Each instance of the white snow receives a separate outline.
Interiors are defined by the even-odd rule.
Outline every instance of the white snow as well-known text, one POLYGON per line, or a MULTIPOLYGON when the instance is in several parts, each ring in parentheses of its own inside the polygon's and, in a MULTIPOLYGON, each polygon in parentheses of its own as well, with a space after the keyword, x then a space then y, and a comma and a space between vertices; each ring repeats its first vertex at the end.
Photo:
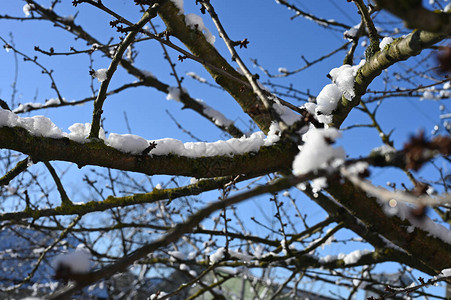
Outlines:
MULTIPOLYGON (((107 139, 104 130, 100 127, 99 138, 104 141, 106 145, 113 147, 125 153, 138 154, 147 148, 151 142, 156 143, 156 147, 150 151, 149 155, 163 155, 172 154, 189 157, 213 156, 222 155, 232 155, 258 151, 263 146, 269 146, 280 140, 278 127, 275 123, 271 125, 268 137, 262 132, 256 132, 247 137, 235 138, 208 143, 200 142, 190 142, 184 143, 179 140, 168 138, 157 140, 147 140, 141 137, 130 134, 121 134, 111 133, 107 139)), ((70 133, 65 133, 59 128, 49 119, 43 116, 36 116, 23 118, 7 110, 0 109, 0 127, 21 127, 29 131, 31 135, 53 138, 68 138, 76 142, 81 143, 89 142, 88 138, 91 127, 91 123, 77 123, 70 126, 69 129, 70 133)))
POLYGON ((234 257, 246 263, 250 263, 253 257, 251 257, 253 256, 246 253, 244 253, 237 251, 229 250, 228 254, 229 253, 231 257, 234 257))
POLYGON ((374 148, 371 150, 371 154, 370 155, 377 153, 381 155, 388 155, 396 153, 396 149, 390 146, 386 145, 382 145, 382 146, 374 148))
POLYGON ((106 80, 107 78, 107 69, 101 68, 103 69, 99 69, 94 72, 94 77, 96 77, 100 83, 101 82, 102 82, 106 80))
POLYGON ((143 138, 139 136, 131 134, 124 134, 122 135, 114 133, 110 133, 108 140, 108 145, 120 151, 125 153, 129 153, 135 155, 142 153, 149 146, 149 142, 143 138))
POLYGON ((190 14, 185 15, 185 21, 188 26, 193 29, 197 29, 203 33, 208 43, 212 44, 213 46, 216 39, 204 24, 202 18, 198 15, 192 13, 190 14))
POLYGON ((380 51, 383 51, 385 47, 386 46, 392 43, 395 40, 391 37, 384 37, 380 43, 379 45, 380 51))
POLYGON ((289 73, 288 69, 287 68, 279 67, 278 70, 279 73, 285 73, 283 74, 289 73))
MULTIPOLYGON (((91 129, 91 124, 89 123, 81 124, 83 123, 75 123, 68 128, 70 132, 69 134, 63 133, 64 134, 60 137, 67 137, 70 139, 79 143, 84 143, 89 141, 88 137, 91 129)), ((106 132, 102 129, 104 128, 100 128, 99 136, 101 140, 106 140, 105 133, 106 132)))
POLYGON ((346 168, 349 173, 354 176, 358 176, 368 169, 369 165, 367 162, 358 162, 346 167, 346 168))
MULTIPOLYGON (((156 300, 161 299, 167 295, 167 293, 162 291, 158 291, 160 292, 151 295, 148 299, 151 300, 156 300)), ((168 300, 171 298, 167 298, 168 300)))
POLYGON ((337 68, 332 69, 329 73, 333 81, 344 95, 347 99, 351 100, 355 97, 354 84, 354 80, 358 70, 366 61, 362 59, 358 65, 353 66, 346 64, 341 66, 337 68))
MULTIPOLYGON (((38 109, 47 107, 53 105, 57 105, 61 103, 61 101, 57 98, 49 98, 45 103, 45 104, 34 102, 28 102, 23 104, 19 104, 19 106, 12 111, 15 113, 20 113, 27 112, 31 109, 38 109)), ((63 98, 64 101, 67 101, 65 100, 67 99, 63 98)))
POLYGON ((370 250, 356 250, 346 255, 345 256, 343 259, 346 265, 347 264, 352 264, 358 262, 358 261, 361 257, 363 255, 367 254, 371 252, 370 250))
POLYGON ((301 116, 293 111, 293 110, 282 104, 280 102, 277 98, 273 98, 274 101, 272 106, 274 110, 278 113, 283 122, 289 126, 298 121, 301 119, 301 116))
POLYGON ((37 116, 22 118, 18 116, 12 112, 5 110, 0 110, 0 127, 6 126, 11 127, 21 127, 33 133, 37 136, 41 136, 53 138, 58 138, 62 136, 63 132, 54 124, 47 118, 43 116, 37 116))
POLYGON ((18 189, 18 188, 8 185, 5 186, 9 194, 10 193, 12 195, 16 194, 16 193, 18 189))
POLYGON ((344 160, 345 154, 343 148, 333 148, 326 139, 333 141, 341 135, 339 131, 335 128, 321 129, 312 128, 302 137, 305 143, 301 148, 301 151, 296 156, 293 162, 292 169, 293 167, 293 174, 300 175, 326 167, 334 160, 344 160))
POLYGON ((319 260, 320 263, 328 263, 338 259, 342 259, 346 265, 356 263, 361 257, 363 255, 367 254, 371 252, 371 251, 366 249, 364 250, 356 250, 348 254, 341 253, 337 255, 328 255, 324 257, 321 257, 319 260))
MULTIPOLYGON (((203 113, 207 116, 212 119, 217 126, 222 126, 227 127, 233 124, 233 123, 234 122, 227 118, 220 112, 214 109, 205 103, 203 100, 199 99, 195 99, 203 108, 203 113)), ((169 87, 168 89, 168 93, 166 99, 169 100, 173 100, 177 102, 182 102, 180 96, 181 98, 181 95, 180 88, 176 87, 169 87)), ((186 92, 185 89, 184 92, 186 92)))
POLYGON ((182 102, 180 98, 181 94, 180 88, 176 87, 169 87, 168 89, 168 93, 166 99, 169 100, 173 100, 178 102, 182 102))
POLYGON ((451 96, 451 91, 445 90, 441 90, 439 93, 440 98, 450 98, 451 96))
POLYGON ((336 107, 341 98, 342 94, 337 85, 333 84, 325 85, 316 99, 317 103, 316 106, 313 106, 314 103, 308 103, 311 107, 315 107, 314 111, 317 116, 326 115, 330 115, 336 107))
POLYGON ((191 157, 226 155, 231 155, 249 152, 257 152, 261 146, 268 145, 266 136, 261 132, 255 132, 250 137, 234 138, 210 143, 196 142, 191 142, 183 143, 180 141, 175 139, 167 138, 151 141, 156 143, 156 148, 149 153, 152 155, 166 155, 170 153, 182 156, 191 157))
POLYGON ((59 99, 57 98, 52 98, 48 99, 45 103, 44 106, 57 105, 61 103, 59 99))
POLYGON ((206 83, 207 81, 206 79, 193 72, 187 72, 186 75, 192 77, 192 78, 197 80, 202 83, 206 83))
POLYGON ((184 13, 184 9, 183 7, 184 3, 183 0, 171 0, 179 10, 179 14, 183 14, 184 13))
POLYGON ((188 260, 192 260, 196 258, 197 256, 197 252, 195 251, 191 251, 193 252, 188 253, 187 258, 188 260))
POLYGON ((197 102, 203 106, 203 113, 213 120, 216 125, 219 126, 227 127, 233 124, 233 123, 234 122, 227 118, 220 112, 207 105, 205 102, 199 99, 196 99, 197 102))
POLYGON ((320 263, 328 263, 338 259, 343 259, 345 255, 345 254, 342 253, 338 255, 327 255, 324 257, 320 257, 319 260, 320 263))
POLYGON ((70 15, 68 16, 67 16, 63 18, 64 20, 65 21, 70 22, 74 21, 75 17, 74 15, 70 15))
POLYGON ((396 216, 403 220, 407 219, 412 225, 411 227, 412 233, 415 228, 428 232, 429 235, 436 237, 449 244, 451 244, 451 231, 445 227, 441 225, 436 223, 431 219, 427 216, 423 216, 420 218, 416 217, 411 214, 412 208, 406 204, 400 201, 396 201, 396 206, 392 207, 385 204, 385 201, 379 201, 380 205, 382 205, 385 213, 389 216, 396 216))
POLYGON ((425 91, 424 91, 422 96, 421 99, 434 99, 434 95, 431 91, 427 90, 425 91))
POLYGON ((451 268, 447 268, 449 269, 443 269, 440 273, 441 276, 446 277, 451 277, 451 268))
POLYGON ((315 178, 311 183, 312 192, 315 193, 319 192, 320 191, 328 186, 327 183, 327 178, 325 177, 318 177, 320 178, 315 178))
POLYGON ((344 38, 345 38, 349 41, 353 41, 356 36, 359 29, 361 25, 360 23, 352 27, 344 32, 344 38))
POLYGON ((19 112, 26 112, 30 109, 33 108, 38 109, 36 108, 40 108, 44 106, 40 103, 32 102, 26 102, 28 103, 21 104, 15 109, 13 111, 14 113, 19 112))
POLYGON ((32 4, 28 4, 28 3, 23 6, 23 11, 26 17, 30 16, 31 14, 30 12, 34 9, 34 5, 32 4))
POLYGON ((332 122, 333 117, 332 113, 336 108, 343 94, 348 100, 352 100, 355 96, 354 85, 354 80, 359 68, 366 62, 363 60, 357 65, 353 66, 346 64, 336 68, 332 69, 329 73, 333 83, 325 85, 316 98, 316 103, 309 102, 304 104, 302 107, 315 116, 318 121, 327 125, 332 122))
POLYGON ((54 269, 58 269, 58 267, 62 266, 66 267, 70 269, 72 273, 84 273, 89 272, 91 265, 90 259, 91 255, 87 249, 84 244, 79 244, 74 252, 63 254, 56 256, 52 262, 52 266, 54 269))
POLYGON ((90 49, 94 51, 98 50, 101 46, 97 43, 94 43, 92 44, 90 49))
POLYGON ((219 248, 218 248, 216 252, 213 254, 209 256, 209 258, 212 264, 214 264, 222 260, 224 257, 225 248, 223 247, 219 248))
POLYGON ((272 122, 270 126, 267 138, 265 140, 264 144, 265 146, 269 146, 279 141, 280 139, 280 137, 281 131, 277 122, 273 121, 272 122))
POLYGON ((147 70, 141 70, 142 73, 147 77, 156 78, 154 74, 151 72, 147 70))
POLYGON ((181 260, 185 260, 186 258, 183 252, 179 251, 168 251, 168 254, 177 259, 181 260))

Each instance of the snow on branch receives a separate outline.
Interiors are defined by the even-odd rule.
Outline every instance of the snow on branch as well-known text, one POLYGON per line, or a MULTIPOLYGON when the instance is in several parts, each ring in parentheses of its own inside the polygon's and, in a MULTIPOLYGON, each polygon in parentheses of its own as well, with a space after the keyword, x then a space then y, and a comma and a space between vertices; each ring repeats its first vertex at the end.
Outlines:
MULTIPOLYGON (((156 145, 149 151, 149 155, 164 155, 173 154, 188 157, 208 157, 220 155, 229 155, 242 154, 250 152, 257 152, 263 146, 270 146, 279 140, 278 131, 272 130, 270 135, 266 136, 261 132, 252 133, 249 137, 234 138, 227 140, 221 140, 213 143, 195 142, 184 143, 179 140, 168 138, 157 140, 147 140, 141 137, 131 134, 122 134, 111 133, 107 138, 101 127, 99 138, 104 141, 106 145, 114 148, 124 153, 129 153, 135 155, 141 154, 148 148, 151 143, 156 145)), ((0 127, 20 127, 26 129, 31 135, 51 138, 55 139, 68 138, 79 143, 90 143, 89 134, 92 126, 88 123, 85 124, 79 123, 74 124, 69 127, 70 133, 64 132, 59 128, 49 119, 43 116, 37 116, 21 118, 12 112, 0 109, 0 127)), ((224 125, 230 124, 230 120, 216 113, 216 111, 204 105, 205 108, 217 122, 223 122, 224 125)))

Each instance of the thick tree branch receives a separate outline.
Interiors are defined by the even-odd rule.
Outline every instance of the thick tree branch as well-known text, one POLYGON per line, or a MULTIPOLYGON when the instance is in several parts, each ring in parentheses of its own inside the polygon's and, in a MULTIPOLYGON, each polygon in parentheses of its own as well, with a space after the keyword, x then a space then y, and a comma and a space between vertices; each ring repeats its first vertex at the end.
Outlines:
POLYGON ((391 246, 387 240, 377 232, 371 229, 372 228, 370 224, 365 224, 357 217, 351 213, 343 206, 333 199, 331 199, 323 193, 314 193, 308 186, 303 192, 312 200, 322 207, 332 217, 343 222, 345 227, 351 230, 371 244, 377 249, 380 249, 379 253, 384 253, 385 256, 392 257, 388 260, 398 261, 429 274, 435 274, 434 270, 422 262, 411 256, 400 248, 391 246))
POLYGON ((199 178, 216 177, 243 174, 251 176, 257 176, 272 172, 290 169, 292 160, 298 150, 295 145, 287 143, 267 147, 263 146, 258 152, 231 156, 191 157, 184 157, 172 154, 162 156, 152 155, 133 155, 121 152, 111 147, 107 146, 101 141, 93 141, 82 144, 73 141, 66 138, 56 139, 34 136, 22 128, 1 127, 0 132, 0 148, 15 150, 30 155, 34 161, 51 161, 56 160, 76 163, 80 168, 87 165, 92 165, 151 175, 160 174, 189 176, 199 178))
POLYGON ((352 100, 348 100, 343 96, 336 109, 333 113, 333 121, 331 125, 338 128, 343 122, 351 110, 360 103, 361 98, 366 92, 367 87, 376 77, 380 75, 383 70, 400 61, 406 60, 411 57, 417 55, 423 50, 445 39, 448 36, 441 34, 437 34, 419 30, 413 32, 406 37, 395 39, 393 42, 374 54, 359 70, 355 78, 354 87, 356 96, 352 100))
POLYGON ((347 211, 359 219, 374 232, 380 234, 399 247, 403 249, 413 257, 422 263, 433 269, 437 273, 451 265, 451 256, 448 249, 451 246, 441 239, 431 235, 431 233, 416 227, 412 232, 407 229, 413 226, 407 219, 403 220, 396 216, 388 216, 375 198, 369 196, 363 191, 359 189, 347 180, 343 183, 329 179, 329 187, 325 190, 333 196, 333 198, 345 207, 347 211))
POLYGON ((413 29, 418 29, 440 34, 449 35, 451 34, 451 12, 435 11, 431 11, 423 7, 421 1, 414 1, 408 0, 402 1, 380 0, 376 0, 376 3, 381 7, 405 21, 406 27, 413 29))

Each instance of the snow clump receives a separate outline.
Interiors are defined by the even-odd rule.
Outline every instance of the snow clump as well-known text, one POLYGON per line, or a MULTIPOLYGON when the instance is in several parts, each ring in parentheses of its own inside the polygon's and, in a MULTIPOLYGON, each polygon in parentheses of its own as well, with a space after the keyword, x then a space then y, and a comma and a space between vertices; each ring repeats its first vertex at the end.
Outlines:
POLYGON ((226 127, 226 128, 233 124, 233 121, 232 121, 226 117, 220 112, 214 109, 208 105, 202 100, 198 99, 195 100, 203 107, 203 113, 211 119, 212 119, 217 126, 226 127))
POLYGON ((171 2, 173 2, 175 6, 179 9, 179 13, 178 13, 179 15, 184 13, 183 0, 171 0, 171 2))
MULTIPOLYGON (((180 88, 176 87, 169 87, 168 89, 168 93, 166 97, 167 100, 173 100, 177 102, 182 102, 180 96, 181 98, 181 92, 180 88)), ((185 89, 184 92, 186 92, 185 89)))
POLYGON ((337 68, 332 69, 329 74, 332 80, 348 100, 352 100, 355 96, 354 85, 354 80, 358 70, 365 62, 363 59, 358 65, 353 66, 346 64, 341 66, 337 68))
POLYGON ((194 79, 202 83, 207 83, 207 80, 204 78, 200 76, 194 72, 187 72, 186 75, 189 76, 194 79))
POLYGON ((346 255, 345 256, 343 259, 345 264, 347 265, 357 263, 363 255, 365 255, 372 252, 369 250, 366 249, 362 250, 356 250, 346 255))
POLYGON ((327 167, 332 161, 337 160, 341 161, 345 159, 345 153, 343 147, 335 148, 331 146, 330 142, 341 136, 341 134, 336 128, 323 129, 311 128, 302 138, 305 143, 301 148, 300 152, 296 155, 292 166, 294 175, 298 175, 305 174, 311 171, 315 171, 321 168, 327 167))
POLYGON ((108 138, 108 145, 120 151, 125 153, 129 153, 135 155, 142 153, 150 145, 147 140, 139 136, 131 134, 124 134, 122 135, 114 133, 111 133, 108 138))
MULTIPOLYGON (((88 137, 91 129, 91 124, 89 123, 81 124, 83 123, 75 123, 68 128, 70 132, 67 136, 70 139, 79 143, 84 143, 89 141, 88 137)), ((102 140, 106 140, 105 132, 103 128, 100 128, 99 134, 99 138, 102 140)), ((64 134, 60 137, 63 137, 67 134, 64 134)))
MULTIPOLYGON (((151 300, 156 300, 161 299, 167 295, 167 293, 163 291, 160 291, 156 293, 151 295, 148 299, 151 300)), ((167 298, 168 300, 171 298, 167 298)))
POLYGON ((107 78, 107 69, 101 68, 103 69, 99 69, 94 72, 94 77, 96 77, 100 83, 101 82, 102 82, 106 80, 107 78))
POLYGON ((211 263, 214 264, 220 261, 224 258, 225 250, 225 249, 226 248, 222 247, 218 249, 217 250, 214 254, 210 255, 209 260, 210 258, 211 263))
POLYGON ((23 6, 23 11, 26 17, 28 17, 32 14, 30 13, 34 8, 34 4, 28 4, 28 3, 23 6))
POLYGON ((380 43, 379 46, 380 50, 383 51, 385 47, 386 46, 392 43, 395 40, 391 37, 384 37, 380 43))
POLYGON ((0 127, 6 126, 11 127, 21 127, 29 131, 34 133, 35 136, 42 136, 44 137, 57 138, 64 134, 58 127, 47 118, 43 116, 36 116, 23 118, 19 117, 14 113, 7 110, 0 110, 0 127))
POLYGON ((353 66, 346 64, 333 69, 328 73, 333 83, 325 85, 316 98, 316 103, 310 102, 306 103, 301 107, 306 109, 311 114, 315 116, 318 121, 326 125, 331 123, 333 119, 332 113, 336 108, 343 95, 346 99, 351 100, 355 97, 354 84, 355 76, 357 75, 358 69, 366 62, 363 59, 359 64, 353 66))
POLYGON ((204 24, 202 18, 198 15, 192 13, 190 14, 185 15, 185 21, 188 26, 192 29, 195 29, 201 31, 204 35, 208 43, 212 45, 214 45, 216 38, 208 29, 204 24))
POLYGON ((361 25, 361 23, 355 25, 348 30, 345 31, 343 35, 344 35, 344 38, 352 42, 356 37, 359 29, 361 25))
POLYGON ((289 73, 288 69, 283 67, 279 67, 278 70, 279 73, 285 74, 289 73))
POLYGON ((91 255, 88 250, 84 244, 79 244, 76 248, 74 252, 63 254, 56 256, 52 263, 52 267, 56 270, 63 267, 69 269, 71 273, 76 274, 80 274, 89 272, 91 265, 91 255))

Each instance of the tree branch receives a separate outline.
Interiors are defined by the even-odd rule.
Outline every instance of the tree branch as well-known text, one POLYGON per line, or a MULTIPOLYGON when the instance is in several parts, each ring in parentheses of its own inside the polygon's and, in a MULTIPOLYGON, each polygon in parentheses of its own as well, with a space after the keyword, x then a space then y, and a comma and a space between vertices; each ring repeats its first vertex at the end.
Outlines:
POLYGON ((293 144, 287 143, 270 146, 262 146, 258 152, 247 153, 230 156, 225 155, 221 156, 187 157, 171 154, 161 156, 155 155, 133 155, 121 152, 104 144, 103 141, 91 141, 84 143, 78 143, 67 138, 55 139, 32 135, 27 130, 17 127, 13 128, 3 127, 0 130, 0 148, 15 150, 32 156, 35 161, 51 161, 56 160, 76 163, 80 168, 87 165, 93 165, 127 171, 131 171, 149 175, 157 174, 191 176, 197 178, 219 177, 240 174, 246 174, 250 176, 257 176, 271 172, 287 170, 291 167, 292 159, 299 149, 293 144))
POLYGON ((396 63, 417 55, 423 50, 448 37, 446 35, 438 34, 419 30, 413 32, 406 37, 396 39, 386 47, 377 52, 359 69, 355 78, 354 87, 356 96, 352 100, 348 100, 343 96, 336 109, 333 113, 333 121, 331 125, 338 128, 343 122, 351 110, 360 103, 361 98, 366 92, 366 90, 369 85, 376 77, 380 75, 383 70, 396 63))
POLYGON ((426 10, 422 5, 421 1, 402 1, 380 0, 376 0, 376 3, 381 7, 405 21, 406 28, 423 30, 439 34, 447 35, 451 34, 451 12, 435 11, 426 10))

